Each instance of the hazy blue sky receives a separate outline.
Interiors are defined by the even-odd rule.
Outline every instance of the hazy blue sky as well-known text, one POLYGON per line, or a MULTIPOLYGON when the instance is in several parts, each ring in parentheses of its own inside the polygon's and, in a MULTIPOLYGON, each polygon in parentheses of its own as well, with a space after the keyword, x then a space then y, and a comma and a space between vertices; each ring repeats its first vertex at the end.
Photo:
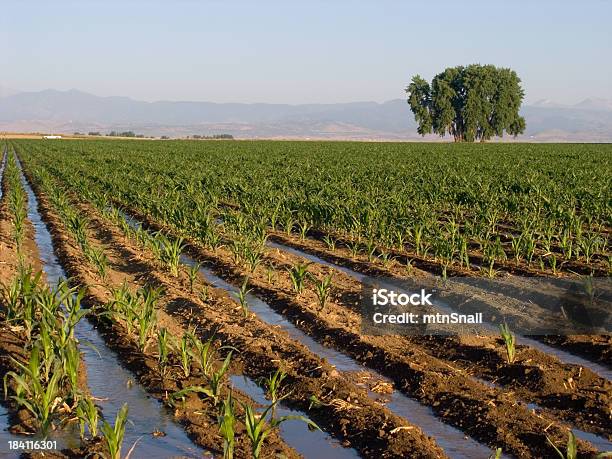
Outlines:
POLYGON ((192 100, 302 103, 371 100, 382 101, 404 96, 403 89, 416 72, 429 79, 447 66, 478 62, 513 67, 523 80, 528 102, 546 98, 569 104, 590 96, 612 98, 612 0, 509 0, 399 1, 319 0, 184 1, 178 0, 34 1, 3 0, 0 12, 0 85, 23 90, 75 88, 101 95, 123 95, 146 100, 192 100))

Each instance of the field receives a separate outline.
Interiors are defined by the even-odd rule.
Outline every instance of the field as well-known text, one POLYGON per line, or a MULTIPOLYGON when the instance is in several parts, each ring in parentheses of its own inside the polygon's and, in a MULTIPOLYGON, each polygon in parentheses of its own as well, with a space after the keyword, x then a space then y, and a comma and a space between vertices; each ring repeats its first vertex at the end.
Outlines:
POLYGON ((0 215, 0 271, 2 275, 0 363, 8 385, 7 418, 12 432, 47 433, 63 445, 58 457, 111 453, 122 422, 111 429, 124 400, 129 408, 122 457, 135 443, 133 457, 377 457, 470 458, 505 457, 548 458, 575 447, 582 458, 612 449, 612 338, 608 333, 525 336, 529 323, 546 315, 556 287, 542 282, 571 281, 602 288, 603 314, 600 324, 609 332, 612 210, 612 145, 575 144, 405 144, 396 143, 82 140, 43 141, 18 138, 1 147, 4 153, 0 215), (501 315, 523 313, 504 333, 412 336, 365 334, 360 311, 363 277, 445 283, 454 295, 472 295, 456 279, 502 281, 504 292, 478 291, 478 300, 501 315), (112 381, 95 382, 96 356, 85 348, 95 339, 114 364, 127 370, 152 406, 128 401, 130 389, 101 400, 99 392, 112 381), (70 280, 55 287, 60 270, 70 280))

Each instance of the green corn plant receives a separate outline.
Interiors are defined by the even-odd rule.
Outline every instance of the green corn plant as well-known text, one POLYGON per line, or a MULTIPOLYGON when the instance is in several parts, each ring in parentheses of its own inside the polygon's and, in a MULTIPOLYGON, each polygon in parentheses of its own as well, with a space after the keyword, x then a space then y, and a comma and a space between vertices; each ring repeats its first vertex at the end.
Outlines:
POLYGON ((200 386, 190 386, 177 391, 176 391, 168 395, 166 402, 171 407, 176 407, 179 401, 184 404, 187 396, 192 393, 200 393, 204 394, 209 397, 212 397, 212 389, 200 386))
POLYGON ((280 392, 281 386, 284 379, 286 378, 287 374, 279 368, 276 372, 270 375, 263 381, 266 391, 270 398, 273 403, 275 403, 281 399, 280 392))
POLYGON ((198 295, 200 299, 203 303, 206 303, 208 301, 209 297, 209 287, 208 285, 204 285, 198 295))
POLYGON ((500 324, 500 332, 501 336, 504 341, 506 349, 507 360, 510 364, 514 363, 516 357, 515 348, 515 336, 511 332, 508 325, 504 323, 505 324, 500 324))
POLYGON ((138 291, 137 295, 140 300, 139 310, 135 312, 136 316, 138 335, 138 345, 141 352, 144 352, 149 341, 151 335, 156 325, 156 320, 155 305, 158 300, 163 294, 163 288, 161 287, 156 288, 148 285, 138 291))
POLYGON ((79 402, 75 410, 75 413, 79 421, 80 433, 81 440, 85 438, 85 427, 87 427, 92 438, 97 437, 98 432, 99 412, 91 397, 84 397, 79 402))
POLYGON ((210 377, 213 363, 214 363, 214 348, 211 348, 213 342, 214 336, 212 336, 204 343, 192 333, 190 336, 191 342, 195 349, 194 353, 199 365, 202 372, 206 377, 210 377))
POLYGON ((565 452, 562 451, 552 442, 548 436, 546 438, 548 442, 554 449, 561 459, 577 459, 578 457, 577 439, 571 430, 568 435, 568 439, 566 447, 565 452))
POLYGON ((48 380, 55 360, 56 350, 55 340, 52 335, 53 330, 52 325, 48 324, 47 320, 42 320, 39 324, 39 336, 35 344, 40 350, 42 354, 42 367, 41 372, 46 382, 48 380))
POLYGON ((166 265, 169 269, 171 273, 174 277, 178 277, 178 273, 180 261, 181 254, 185 247, 183 238, 178 238, 171 241, 166 238, 163 245, 162 260, 166 265))
POLYGON ((191 265, 189 271, 188 269, 188 273, 190 288, 190 293, 194 294, 194 286, 195 282, 197 279, 199 271, 201 267, 201 263, 196 263, 192 265, 191 265))
POLYGON ((301 220, 298 224, 298 226, 300 234, 300 239, 304 241, 308 232, 311 228, 311 226, 307 221, 303 220, 301 220))
POLYGON ((70 339, 74 339, 74 331, 78 323, 86 316, 90 313, 90 309, 82 309, 82 301, 85 295, 85 289, 81 289, 77 290, 69 287, 67 281, 63 281, 58 284, 57 291, 61 300, 58 304, 64 304, 64 312, 61 314, 67 331, 67 335, 70 339))
POLYGON ((246 296, 253 290, 248 288, 248 284, 249 278, 245 277, 243 282, 238 292, 236 293, 232 292, 232 295, 238 300, 243 312, 245 317, 248 317, 249 309, 248 301, 246 296))
POLYGON ((305 282, 308 275, 308 267, 311 263, 298 263, 288 270, 290 277, 295 293, 299 295, 303 292, 305 286, 305 282))
POLYGON ((286 215, 286 216, 283 223, 285 232, 289 237, 293 231, 294 226, 295 222, 291 214, 290 213, 286 215))
POLYGON ((141 309, 137 314, 136 318, 137 322, 138 340, 138 347, 141 352, 144 352, 149 342, 151 334, 155 326, 156 322, 155 311, 152 305, 147 305, 143 303, 141 309))
POLYGON ((330 251, 335 251, 337 242, 336 241, 333 237, 329 235, 325 235, 323 239, 327 247, 330 251))
POLYGON ((78 385, 78 379, 81 356, 76 343, 74 340, 69 340, 66 346, 63 347, 61 351, 64 372, 69 382, 72 400, 77 402, 80 398, 80 391, 78 385))
POLYGON ((184 333, 179 343, 179 354, 181 365, 185 378, 189 377, 191 373, 191 364, 194 357, 192 350, 190 348, 190 342, 193 342, 193 340, 188 333, 184 333))
POLYGON ((315 279, 315 290, 319 304, 319 309, 321 312, 324 308, 329 298, 331 292, 332 282, 332 275, 330 274, 321 280, 315 279))
POLYGON ((11 360, 22 370, 21 374, 11 371, 5 374, 4 379, 4 386, 5 398, 7 398, 8 390, 8 378, 12 378, 17 388, 14 395, 12 397, 18 405, 26 408, 34 417, 38 421, 41 431, 46 434, 53 421, 53 415, 61 400, 61 392, 60 381, 63 376, 61 364, 57 360, 48 382, 44 382, 40 376, 40 368, 39 349, 35 346, 31 352, 29 360, 26 365, 14 359, 11 360))
POLYGON ((394 258, 390 252, 382 251, 381 251, 379 256, 378 257, 382 264, 384 268, 387 268, 393 259, 394 258))
POLYGON ((356 258, 359 253, 361 244, 359 242, 355 241, 356 242, 350 242, 348 243, 348 247, 350 251, 352 258, 356 258))
POLYGON ((211 390, 211 393, 216 405, 218 403, 221 390, 223 384, 223 380, 224 376, 228 369, 231 361, 232 352, 229 352, 220 368, 216 371, 212 373, 209 379, 209 386, 211 390))
POLYGON ((256 269, 261 263, 263 260, 263 255, 260 250, 255 250, 248 248, 245 252, 245 260, 248 268, 251 273, 254 273, 256 269))
POLYGON ((121 459, 121 451, 129 410, 126 402, 117 413, 113 427, 107 421, 103 421, 101 428, 102 434, 109 453, 110 459, 121 459))
POLYGON ((157 333, 158 355, 158 369, 160 374, 160 378, 163 384, 168 371, 168 366, 170 350, 170 336, 165 328, 160 328, 157 333))
POLYGON ((237 419, 233 409, 235 409, 232 395, 230 391, 227 398, 223 402, 220 415, 218 417, 218 421, 219 431, 224 441, 223 450, 224 448, 223 459, 233 459, 234 455, 235 441, 235 427, 237 419))
POLYGON ((321 430, 313 421, 303 416, 293 415, 283 416, 278 418, 272 417, 268 420, 268 415, 275 407, 277 403, 272 403, 259 416, 249 404, 242 404, 245 412, 244 421, 247 435, 251 442, 251 454, 254 459, 259 459, 261 454, 261 449, 266 438, 283 423, 290 420, 299 420, 304 422, 311 428, 321 430))
POLYGON ((97 249, 92 247, 86 252, 86 256, 91 264, 95 266, 101 279, 105 280, 107 275, 109 262, 108 258, 103 249, 101 248, 97 249))

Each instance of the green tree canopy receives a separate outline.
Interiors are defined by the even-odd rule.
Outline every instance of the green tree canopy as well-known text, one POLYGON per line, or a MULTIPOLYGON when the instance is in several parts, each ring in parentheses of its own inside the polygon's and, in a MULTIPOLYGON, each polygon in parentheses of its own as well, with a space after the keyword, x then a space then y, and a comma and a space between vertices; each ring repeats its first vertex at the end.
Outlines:
POLYGON ((433 78, 431 85, 418 75, 414 76, 411 83, 406 89, 408 96, 408 102, 418 124, 418 133, 424 135, 432 132, 443 136, 449 133, 457 141, 489 140, 493 136, 503 136, 504 131, 513 136, 523 133, 525 129, 525 119, 518 114, 525 93, 520 85, 521 80, 514 71, 508 68, 498 68, 492 65, 475 65, 448 68, 433 78))

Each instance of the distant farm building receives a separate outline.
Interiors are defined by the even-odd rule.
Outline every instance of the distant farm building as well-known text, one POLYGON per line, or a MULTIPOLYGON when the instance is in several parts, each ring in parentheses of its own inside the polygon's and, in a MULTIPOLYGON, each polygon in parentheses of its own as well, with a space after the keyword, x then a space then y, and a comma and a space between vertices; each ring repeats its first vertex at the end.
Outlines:
POLYGON ((47 135, 43 136, 43 139, 60 139, 63 137, 60 135, 47 135))

